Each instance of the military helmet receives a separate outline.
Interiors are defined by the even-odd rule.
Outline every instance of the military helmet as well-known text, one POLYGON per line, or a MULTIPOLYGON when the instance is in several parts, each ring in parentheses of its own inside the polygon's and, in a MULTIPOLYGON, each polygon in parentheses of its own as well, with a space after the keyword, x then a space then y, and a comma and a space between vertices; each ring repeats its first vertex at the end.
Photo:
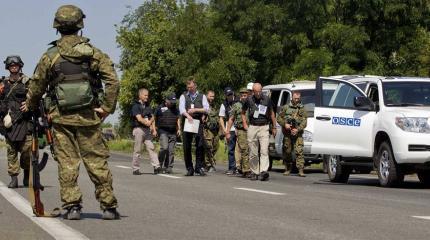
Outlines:
POLYGON ((53 26, 53 28, 55 28, 59 30, 60 31, 77 31, 83 28, 84 26, 83 20, 85 16, 82 10, 79 8, 73 5, 64 5, 60 7, 59 7, 55 15, 53 26))
POLYGON ((9 55, 11 56, 7 56, 6 60, 4 61, 5 67, 5 69, 9 69, 10 66, 14 64, 19 65, 21 68, 25 65, 24 64, 21 58, 19 57, 21 56, 15 55, 9 55))

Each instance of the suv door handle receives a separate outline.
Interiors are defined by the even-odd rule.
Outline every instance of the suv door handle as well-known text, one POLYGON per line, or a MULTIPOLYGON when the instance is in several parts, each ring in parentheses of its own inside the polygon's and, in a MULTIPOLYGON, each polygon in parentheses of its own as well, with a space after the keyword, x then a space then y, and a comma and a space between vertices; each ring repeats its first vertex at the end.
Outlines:
POLYGON ((326 115, 321 115, 323 116, 316 116, 316 119, 319 120, 326 121, 330 121, 331 119, 331 117, 326 115))

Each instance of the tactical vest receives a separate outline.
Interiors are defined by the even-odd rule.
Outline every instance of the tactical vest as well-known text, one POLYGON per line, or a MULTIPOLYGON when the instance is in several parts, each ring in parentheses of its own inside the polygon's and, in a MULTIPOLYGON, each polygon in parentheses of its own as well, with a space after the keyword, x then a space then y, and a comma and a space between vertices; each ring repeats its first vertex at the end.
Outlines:
POLYGON ((52 80, 49 84, 48 93, 54 103, 56 103, 60 111, 70 111, 88 108, 98 105, 97 101, 102 92, 102 84, 95 75, 91 73, 89 60, 84 60, 78 63, 71 62, 65 59, 59 54, 57 49, 54 47, 47 52, 51 60, 51 66, 52 80))
POLYGON ((235 99, 230 103, 226 100, 225 99, 223 103, 225 110, 225 115, 224 120, 227 121, 228 121, 232 107, 237 101, 235 101, 235 99))
POLYGON ((176 131, 177 121, 177 120, 179 116, 179 111, 175 108, 169 108, 163 105, 159 108, 159 112, 157 116, 157 124, 158 128, 162 129, 169 132, 173 132, 176 131))
POLYGON ((273 107, 268 105, 272 104, 270 103, 270 99, 267 96, 263 95, 262 96, 258 104, 254 96, 248 98, 248 102, 249 106, 248 111, 249 120, 251 125, 256 125, 260 126, 269 124, 270 120, 270 113, 269 108, 273 107), (266 113, 264 115, 259 113, 258 118, 254 118, 254 113, 259 110, 259 105, 261 105, 267 107, 266 113))
POLYGON ((205 128, 208 129, 213 132, 218 132, 219 130, 219 123, 218 119, 219 119, 218 113, 212 105, 210 108, 209 114, 208 112, 207 116, 208 118, 205 125, 205 128))
MULTIPOLYGON (((243 127, 243 123, 241 114, 242 106, 243 106, 242 102, 238 101, 240 102, 235 103, 233 106, 234 115, 235 119, 234 124, 235 122, 235 127, 238 129, 244 129, 243 127)), ((246 112, 247 118, 249 122, 248 113, 249 112, 246 112)))
MULTIPOLYGON (((185 101, 185 107, 187 111, 190 109, 192 104, 194 104, 194 108, 203 108, 203 94, 198 93, 195 99, 193 99, 186 93, 184 93, 185 101)), ((204 115, 201 113, 193 113, 192 116, 195 119, 202 119, 200 118, 204 115)))
MULTIPOLYGON (((10 141, 24 141, 27 134, 29 134, 31 129, 30 124, 30 113, 23 113, 20 109, 22 102, 26 101, 27 88, 26 83, 27 85, 28 78, 23 75, 19 80, 13 83, 9 83, 9 78, 4 78, 3 85, 4 83, 4 91, 2 95, 2 115, 6 115, 9 111, 12 121, 12 125, 10 128, 2 130, 6 138, 10 141)), ((3 117, 0 120, 3 121, 3 117)))
POLYGON ((291 104, 289 104, 286 111, 285 112, 285 118, 287 121, 288 122, 292 120, 290 119, 294 119, 297 126, 301 124, 304 116, 300 116, 299 114, 300 110, 304 108, 305 107, 301 104, 295 106, 291 104))

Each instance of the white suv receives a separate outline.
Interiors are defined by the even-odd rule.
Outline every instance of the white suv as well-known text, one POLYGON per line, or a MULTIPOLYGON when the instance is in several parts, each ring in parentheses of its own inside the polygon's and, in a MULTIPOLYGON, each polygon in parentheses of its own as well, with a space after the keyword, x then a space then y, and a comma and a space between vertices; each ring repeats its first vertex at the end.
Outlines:
POLYGON ((380 184, 385 187, 395 186, 403 181, 405 174, 416 173, 423 184, 430 185, 430 79, 413 77, 404 78, 394 77, 364 76, 336 76, 332 77, 320 77, 316 86, 316 105, 314 113, 315 117, 313 140, 311 152, 315 154, 326 154, 328 161, 328 174, 331 181, 336 182, 347 182, 350 174, 353 169, 369 171, 376 167, 380 184))
MULTIPOLYGON (((320 158, 316 155, 311 154, 311 148, 313 131, 315 99, 315 81, 295 81, 287 84, 268 85, 263 87, 263 93, 270 97, 276 109, 276 116, 277 116, 283 105, 290 103, 292 91, 297 91, 301 92, 301 99, 308 116, 307 122, 307 126, 303 132, 305 161, 306 165, 322 162, 322 158, 320 158)), ((283 134, 281 127, 277 123, 277 136, 270 142, 269 146, 270 168, 274 159, 282 159, 283 134)))

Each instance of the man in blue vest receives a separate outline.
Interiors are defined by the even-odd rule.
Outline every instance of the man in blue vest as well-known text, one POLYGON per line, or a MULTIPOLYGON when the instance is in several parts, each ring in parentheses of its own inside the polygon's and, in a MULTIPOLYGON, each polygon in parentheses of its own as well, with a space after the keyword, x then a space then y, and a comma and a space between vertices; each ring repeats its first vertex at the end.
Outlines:
POLYGON ((155 113, 155 119, 158 135, 159 135, 160 149, 158 157, 161 167, 165 173, 170 174, 172 173, 172 171, 174 160, 174 155, 177 138, 181 134, 180 127, 180 123, 179 112, 176 106, 176 98, 175 94, 168 95, 164 103, 159 106, 155 113))
POLYGON ((201 124, 203 120, 204 115, 208 113, 209 109, 209 105, 206 96, 202 94, 197 91, 197 85, 193 76, 187 80, 186 84, 187 88, 187 92, 181 95, 179 105, 179 109, 180 113, 184 119, 183 122, 188 121, 189 124, 196 124, 198 120, 200 122, 199 127, 197 133, 189 132, 183 132, 183 139, 184 159, 187 172, 185 176, 193 176, 195 173, 201 176, 205 176, 206 174, 204 170, 204 145, 203 124, 201 124), (195 153, 196 157, 195 169, 193 167, 191 150, 192 148, 192 142, 194 138, 196 151, 195 153))

